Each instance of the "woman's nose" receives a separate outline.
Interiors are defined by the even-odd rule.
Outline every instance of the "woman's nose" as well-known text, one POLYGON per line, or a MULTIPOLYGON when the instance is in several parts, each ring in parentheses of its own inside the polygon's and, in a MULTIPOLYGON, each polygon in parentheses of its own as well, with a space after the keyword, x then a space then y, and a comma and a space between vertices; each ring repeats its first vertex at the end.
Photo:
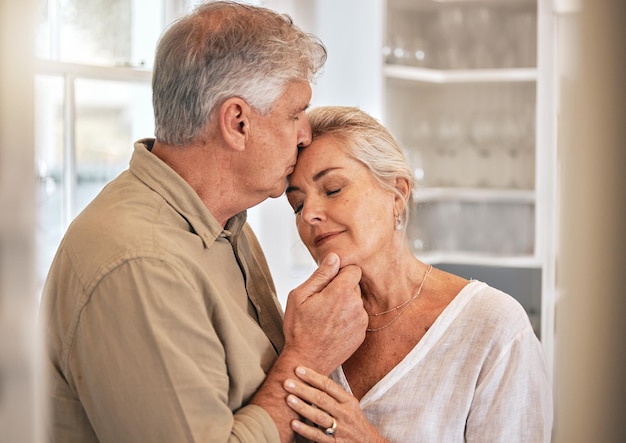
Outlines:
POLYGON ((314 199, 310 199, 303 204, 301 212, 302 216, 302 220, 308 224, 314 224, 323 220, 324 218, 324 212, 319 202, 314 199))

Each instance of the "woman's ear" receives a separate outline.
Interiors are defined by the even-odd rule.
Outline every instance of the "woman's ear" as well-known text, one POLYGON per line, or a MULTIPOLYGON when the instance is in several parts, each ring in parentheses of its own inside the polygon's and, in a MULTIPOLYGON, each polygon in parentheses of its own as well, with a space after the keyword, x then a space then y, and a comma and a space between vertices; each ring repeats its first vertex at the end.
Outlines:
POLYGON ((409 199, 411 191, 411 187, 408 180, 404 178, 400 177, 395 179, 395 187, 404 198, 405 199, 401 199, 397 194, 395 197, 395 204, 398 214, 403 214, 406 204, 409 199))
POLYGON ((236 97, 231 97, 224 102, 218 109, 219 115, 219 124, 223 139, 233 150, 240 151, 244 151, 249 134, 249 116, 251 109, 247 103, 243 99, 236 97))
POLYGON ((400 193, 402 195, 407 199, 409 198, 411 191, 411 187, 409 181, 405 178, 401 177, 397 177, 395 181, 395 186, 396 188, 400 193))

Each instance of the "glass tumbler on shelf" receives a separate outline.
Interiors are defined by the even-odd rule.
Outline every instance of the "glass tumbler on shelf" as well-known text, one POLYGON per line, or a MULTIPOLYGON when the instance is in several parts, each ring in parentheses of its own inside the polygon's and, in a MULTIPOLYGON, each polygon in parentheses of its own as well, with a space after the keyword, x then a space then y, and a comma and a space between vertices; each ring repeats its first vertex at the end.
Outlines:
POLYGON ((459 111, 447 110, 439 114, 437 129, 438 147, 437 151, 439 160, 441 164, 439 168, 441 171, 441 179, 444 186, 455 187, 460 186, 463 182, 461 175, 464 168, 459 161, 461 154, 466 142, 467 136, 467 132, 462 115, 459 111))
POLYGON ((436 24, 436 39, 439 44, 438 49, 440 62, 438 67, 441 69, 465 69, 469 67, 468 42, 464 9, 460 6, 449 4, 445 4, 439 9, 436 24))
POLYGON ((534 208, 533 204, 498 201, 484 202, 476 201, 429 201, 418 204, 411 222, 409 237, 415 253, 433 252, 448 253, 467 253, 492 256, 515 256, 532 255, 534 247, 534 208))
POLYGON ((518 180, 522 189, 534 189, 535 175, 535 138, 536 136, 535 121, 536 116, 535 111, 535 100, 532 98, 525 101, 522 106, 520 119, 521 125, 521 138, 519 141, 520 145, 519 149, 520 155, 520 176, 518 180))
POLYGON ((470 122, 469 139, 474 152, 475 152, 474 160, 474 164, 470 165, 477 173, 477 178, 475 184, 478 187, 493 187, 492 175, 494 168, 493 155, 494 146, 497 142, 497 130, 494 118, 495 114, 483 109, 475 113, 470 122))
POLYGON ((491 7, 483 5, 476 5, 467 9, 465 13, 465 20, 467 28, 470 50, 468 54, 469 60, 468 65, 474 69, 480 69, 495 68, 492 46, 492 41, 495 29, 493 12, 491 7))
POLYGON ((519 86, 511 87, 501 95, 505 98, 500 116, 500 129, 502 137, 502 142, 498 149, 503 157, 503 164, 507 172, 506 182, 504 186, 515 189, 534 189, 534 144, 535 134, 534 125, 535 111, 534 88, 529 88, 524 85, 519 86))
POLYGON ((508 8, 499 8, 498 10, 494 10, 494 14, 491 43, 491 48, 494 68, 503 69, 517 68, 519 64, 515 46, 515 37, 513 37, 513 31, 509 26, 509 18, 512 13, 508 8))
POLYGON ((526 9, 515 11, 509 14, 506 21, 506 25, 509 30, 509 45, 516 58, 516 66, 521 67, 528 68, 536 66, 536 48, 537 18, 536 11, 526 9))
POLYGON ((407 23, 403 16, 398 11, 394 11, 389 14, 387 34, 387 41, 383 49, 383 53, 387 64, 391 64, 408 65, 412 56, 410 46, 410 41, 407 23))
POLYGON ((434 186, 434 167, 432 143, 433 143, 432 136, 431 124, 430 120, 421 115, 410 119, 407 123, 408 128, 407 132, 408 146, 406 150, 407 154, 407 159, 412 168, 415 177, 419 185, 430 186, 434 186))
POLYGON ((431 52, 430 47, 426 39, 418 35, 411 38, 410 51, 412 56, 410 59, 410 64, 417 67, 429 67, 433 65, 432 55, 431 52))
POLYGON ((425 33, 426 32, 423 21, 416 16, 400 11, 394 11, 389 14, 386 42, 383 48, 383 53, 386 63, 421 67, 432 66, 431 51, 425 33))

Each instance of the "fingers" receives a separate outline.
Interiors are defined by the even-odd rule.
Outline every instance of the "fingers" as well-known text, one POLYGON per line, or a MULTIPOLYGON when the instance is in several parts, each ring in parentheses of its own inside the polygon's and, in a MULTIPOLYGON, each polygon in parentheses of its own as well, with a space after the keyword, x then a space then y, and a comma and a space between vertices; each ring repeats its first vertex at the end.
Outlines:
POLYGON ((346 266, 339 270, 339 256, 331 252, 308 280, 289 294, 285 311, 283 326, 285 343, 282 354, 293 355, 296 365, 314 367, 319 373, 328 374, 348 358, 364 340, 368 321, 368 316, 364 309, 359 286, 362 271, 355 265, 346 266), (335 332, 342 331, 342 335, 335 332))
MULTIPOLYGON (((322 390, 297 380, 287 379, 284 383, 284 388, 289 394, 287 400, 290 407, 304 417, 319 425, 323 426, 327 414, 335 416, 339 413, 337 401, 335 397, 322 390)), ((339 386, 335 385, 338 389, 342 389, 339 386)), ((333 384, 332 380, 328 379, 333 384)))
POLYGON ((319 443, 332 443, 337 442, 336 435, 327 435, 324 431, 324 429, 316 426, 312 426, 301 421, 293 420, 291 423, 291 428, 297 433, 309 441, 313 441, 319 443))
POLYGON ((308 368, 296 367, 297 379, 287 379, 283 385, 288 394, 286 398, 287 405, 303 419, 291 420, 291 428, 298 434, 312 441, 329 443, 338 441, 355 443, 370 442, 387 442, 367 419, 362 411, 358 400, 329 378, 308 368))
POLYGON ((309 420, 313 423, 321 427, 327 428, 332 426, 333 422, 333 419, 330 414, 312 404, 303 401, 293 394, 289 394, 287 397, 287 401, 290 407, 301 416, 309 420))
POLYGON ((339 271, 340 261, 338 255, 335 253, 329 253, 323 260, 313 274, 302 284, 292 292, 298 292, 303 294, 307 297, 320 292, 336 277, 339 271))
POLYGON ((362 273, 359 267, 352 265, 346 266, 340 269, 340 262, 339 257, 336 253, 330 252, 324 259, 319 266, 309 278, 292 292, 301 294, 305 300, 312 295, 323 292, 336 293, 347 291, 356 291, 360 294, 360 289, 359 284, 362 273))
MULTIPOLYGON (((349 400, 351 396, 342 388, 330 378, 316 372, 309 368, 301 367, 297 367, 295 372, 299 379, 300 379, 309 385, 327 393, 332 398, 340 402, 344 402, 349 400)), ((319 399, 317 405, 323 406, 319 403, 319 399)), ((307 400, 314 401, 313 399, 309 399, 307 400)), ((297 392, 292 392, 297 394, 297 392)))
MULTIPOLYGON (((327 393, 310 386, 303 384, 295 384, 289 386, 286 390, 296 395, 301 399, 331 414, 336 413, 337 409, 337 401, 327 393)), ((317 423, 318 421, 316 416, 306 416, 317 423)))
POLYGON ((285 381, 284 386, 285 390, 289 393, 288 402, 293 409, 310 420, 320 425, 326 424, 322 420, 325 416, 320 416, 319 409, 326 411, 330 415, 339 417, 343 415, 341 409, 341 404, 350 402, 353 397, 331 379, 308 368, 298 367, 296 373, 300 381, 289 379, 285 381), (299 409, 293 408, 296 404, 296 396, 300 401, 299 409), (309 404, 314 405, 315 410, 310 410, 305 406, 309 404))
POLYGON ((305 421, 295 420, 291 421, 291 426, 294 431, 306 438, 312 441, 320 442, 331 441, 335 441, 334 436, 326 433, 325 430, 331 428, 336 431, 337 422, 330 414, 319 408, 314 405, 311 405, 292 394, 287 395, 287 403, 297 414, 305 419, 305 421))
POLYGON ((360 298, 360 288, 359 283, 361 279, 362 273, 361 269, 354 265, 348 265, 342 268, 341 268, 336 278, 333 279, 322 292, 327 291, 333 293, 342 293, 346 291, 354 293, 360 298))

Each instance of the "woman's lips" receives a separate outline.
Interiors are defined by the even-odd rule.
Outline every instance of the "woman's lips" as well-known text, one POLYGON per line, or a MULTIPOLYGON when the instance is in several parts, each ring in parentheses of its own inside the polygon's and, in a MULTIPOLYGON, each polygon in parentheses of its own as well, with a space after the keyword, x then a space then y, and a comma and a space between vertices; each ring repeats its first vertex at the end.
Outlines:
POLYGON ((317 248, 318 247, 325 242, 330 239, 339 234, 343 232, 344 231, 337 231, 333 232, 330 232, 322 234, 319 235, 314 238, 314 244, 317 248))

